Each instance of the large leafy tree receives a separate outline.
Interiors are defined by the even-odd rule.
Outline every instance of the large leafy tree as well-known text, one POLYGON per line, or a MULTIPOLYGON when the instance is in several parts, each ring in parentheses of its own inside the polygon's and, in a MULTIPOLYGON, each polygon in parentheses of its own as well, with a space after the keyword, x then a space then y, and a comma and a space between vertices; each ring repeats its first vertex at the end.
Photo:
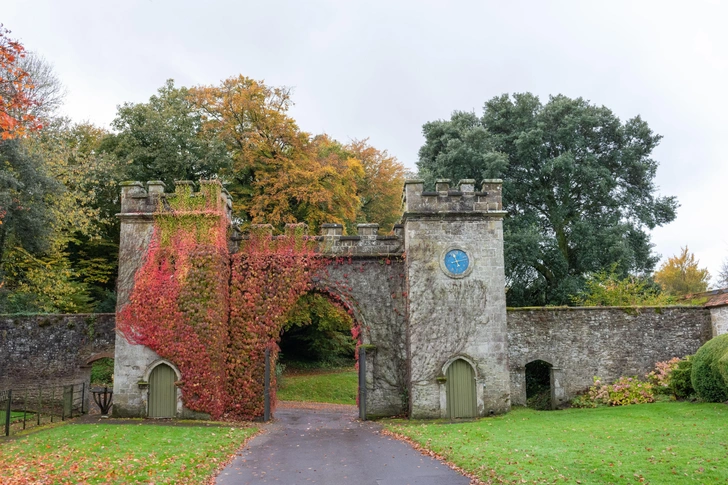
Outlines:
POLYGON ((126 103, 118 108, 117 116, 111 125, 117 133, 105 139, 100 149, 114 154, 120 161, 124 170, 123 176, 128 179, 145 181, 152 180, 162 180, 171 188, 175 180, 196 180, 213 177, 230 164, 227 148, 220 138, 203 132, 203 114, 198 110, 186 88, 176 88, 172 80, 168 80, 147 103, 126 103))
POLYGON ((399 217, 399 198, 404 168, 395 158, 370 146, 366 141, 357 141, 344 145, 326 135, 313 136, 300 130, 288 112, 292 104, 290 89, 275 88, 244 76, 237 76, 223 81, 219 85, 195 87, 189 91, 204 119, 204 130, 209 136, 223 140, 232 158, 232 166, 219 172, 235 201, 236 214, 243 220, 255 223, 269 223, 279 226, 285 223, 306 222, 315 232, 322 222, 336 222, 345 224, 350 228, 356 222, 380 222, 386 229, 399 217))
POLYGON ((581 98, 572 99, 562 95, 551 97, 545 105, 534 95, 527 93, 495 97, 485 103, 482 117, 469 113, 455 112, 451 119, 426 123, 423 128, 426 141, 420 152, 419 173, 430 182, 437 178, 504 178, 504 205, 508 213, 504 228, 509 305, 569 304, 571 296, 583 291, 586 277, 614 265, 619 275, 650 272, 658 260, 652 252, 647 230, 672 221, 678 204, 675 198, 657 196, 654 181, 658 163, 650 156, 660 139, 639 116, 622 123, 608 108, 596 106, 581 98))
POLYGON ((699 263, 694 254, 690 252, 687 246, 681 249, 680 254, 671 257, 655 272, 654 279, 662 288, 667 293, 674 296, 681 296, 703 292, 707 290, 710 280, 710 275, 707 269, 699 267, 699 263))
POLYGON ((358 159, 361 163, 364 175, 358 185, 358 195, 361 203, 357 222, 366 222, 379 223, 381 232, 389 232, 401 216, 401 205, 402 189, 405 176, 405 168, 395 157, 390 155, 386 150, 379 150, 369 144, 367 140, 354 140, 345 147, 354 158, 358 159))

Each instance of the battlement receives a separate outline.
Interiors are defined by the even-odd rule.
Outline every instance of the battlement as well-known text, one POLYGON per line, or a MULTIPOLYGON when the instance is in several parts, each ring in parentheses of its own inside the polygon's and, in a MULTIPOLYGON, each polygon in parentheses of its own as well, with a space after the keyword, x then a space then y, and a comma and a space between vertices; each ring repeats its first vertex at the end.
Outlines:
MULTIPOLYGON (((321 234, 310 238, 318 242, 318 253, 338 257, 359 257, 396 256, 403 254, 404 249, 404 233, 403 226, 398 224, 394 226, 393 235, 382 236, 378 234, 379 224, 357 224, 357 235, 343 235, 343 224, 328 223, 321 226, 321 234)), ((284 234, 280 236, 273 236, 273 226, 269 224, 254 224, 250 226, 247 234, 240 234, 233 237, 236 242, 246 239, 252 233, 261 234, 273 237, 285 237, 293 235, 308 235, 308 226, 302 223, 285 225, 284 234)))
POLYGON ((137 181, 127 181, 121 183, 121 206, 120 217, 150 218, 159 211, 186 210, 224 210, 228 221, 232 221, 232 197, 218 180, 200 180, 199 185, 199 191, 195 192, 195 181, 175 181, 175 189, 173 193, 165 193, 166 185, 161 181, 148 181, 145 188, 144 183, 137 181))
POLYGON ((451 190, 451 179, 437 179, 436 184, 436 190, 432 192, 424 191, 424 180, 412 179, 405 181, 403 193, 404 218, 415 215, 442 214, 452 213, 457 214, 480 214, 493 217, 502 217, 506 214, 502 207, 502 180, 498 179, 483 180, 480 191, 475 191, 476 183, 474 179, 466 179, 460 180, 456 190, 451 190))

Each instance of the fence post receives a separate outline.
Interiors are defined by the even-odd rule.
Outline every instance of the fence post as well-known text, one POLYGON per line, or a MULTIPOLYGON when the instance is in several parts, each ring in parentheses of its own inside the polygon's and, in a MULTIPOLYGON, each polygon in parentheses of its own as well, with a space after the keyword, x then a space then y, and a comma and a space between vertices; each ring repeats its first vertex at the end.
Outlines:
POLYGON ((264 421, 267 422, 270 420, 271 409, 270 396, 270 349, 266 347, 265 352, 265 365, 264 388, 264 421))
POLYGON ((54 385, 52 388, 52 392, 49 410, 50 408, 50 422, 53 423, 53 416, 55 401, 55 391, 56 389, 54 385))
POLYGON ((82 383, 81 398, 81 414, 85 414, 85 382, 82 383))
POLYGON ((37 425, 40 425, 41 421, 41 411, 42 399, 41 392, 42 394, 42 389, 39 385, 38 389, 37 410, 37 425))
POLYGON ((72 384, 63 387, 63 399, 62 403, 63 407, 62 412, 62 421, 67 416, 72 419, 73 399, 73 391, 74 385, 72 384))
POLYGON ((5 420, 5 436, 9 436, 10 426, 10 415, 11 411, 12 393, 12 389, 9 389, 7 393, 7 400, 5 420))
POLYGON ((366 388, 366 349, 360 345, 359 350, 359 416, 361 420, 366 421, 366 401, 367 397, 366 388))
POLYGON ((27 429, 26 428, 26 422, 27 408, 28 388, 26 388, 24 394, 23 415, 23 430, 27 429))

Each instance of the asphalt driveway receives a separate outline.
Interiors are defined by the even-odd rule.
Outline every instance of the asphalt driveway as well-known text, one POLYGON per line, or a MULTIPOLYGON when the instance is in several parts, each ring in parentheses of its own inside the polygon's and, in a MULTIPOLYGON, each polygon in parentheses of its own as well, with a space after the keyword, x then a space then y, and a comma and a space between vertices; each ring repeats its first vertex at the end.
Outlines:
POLYGON ((275 414, 276 421, 267 426, 266 432, 254 438, 217 477, 216 485, 240 485, 277 484, 288 485, 309 484, 332 485, 346 484, 379 485, 469 485, 469 480, 435 459, 422 455, 405 443, 379 434, 380 426, 371 422, 360 422, 356 420, 356 407, 337 406, 324 409, 309 409, 293 407, 280 407, 275 414))

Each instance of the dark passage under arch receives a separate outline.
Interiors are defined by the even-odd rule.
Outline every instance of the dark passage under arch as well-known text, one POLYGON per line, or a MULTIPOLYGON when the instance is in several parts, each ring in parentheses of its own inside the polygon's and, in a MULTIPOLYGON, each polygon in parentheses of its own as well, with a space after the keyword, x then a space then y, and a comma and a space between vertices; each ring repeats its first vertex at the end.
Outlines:
POLYGON ((552 396, 552 365, 546 361, 540 360, 535 360, 525 365, 526 397, 526 402, 528 407, 539 410, 549 410, 553 409, 552 396))

